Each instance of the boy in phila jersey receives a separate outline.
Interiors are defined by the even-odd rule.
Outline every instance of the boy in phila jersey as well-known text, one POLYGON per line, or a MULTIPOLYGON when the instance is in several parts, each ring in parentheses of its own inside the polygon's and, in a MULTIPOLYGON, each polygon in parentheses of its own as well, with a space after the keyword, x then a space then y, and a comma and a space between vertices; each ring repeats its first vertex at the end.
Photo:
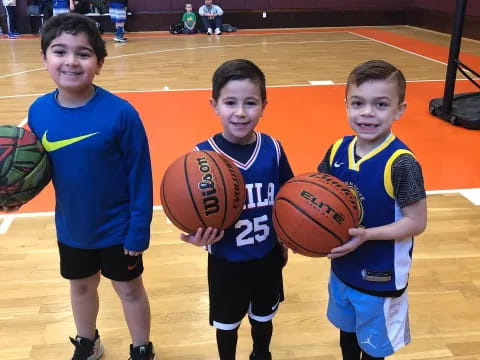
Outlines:
POLYGON ((328 318, 340 331, 340 345, 344 360, 383 359, 410 342, 407 289, 413 246, 413 237, 422 233, 426 226, 426 197, 421 168, 414 155, 404 143, 394 135, 391 128, 394 121, 399 119, 406 109, 405 96, 406 81, 401 71, 385 61, 373 60, 359 65, 349 74, 346 91, 346 108, 350 126, 356 134, 337 140, 330 148, 317 170, 332 174, 356 190, 364 210, 361 227, 349 230, 352 239, 342 246, 333 249, 328 256, 331 260, 331 274, 329 288, 328 318))
POLYGON ((286 260, 286 252, 279 243, 272 224, 272 210, 274 199, 281 185, 293 176, 288 160, 279 142, 270 136, 254 130, 267 104, 264 73, 249 60, 237 59, 223 63, 213 74, 213 92, 211 104, 215 112, 220 118, 224 130, 196 146, 196 150, 212 150, 227 156, 241 171, 245 181, 247 197, 244 209, 239 219, 232 227, 222 231, 210 228, 198 230, 196 234, 181 234, 182 240, 198 245, 207 245, 208 253, 208 274, 210 305, 210 324, 215 327, 219 356, 221 360, 235 360, 238 329, 244 316, 248 313, 253 341, 253 348, 249 359, 263 360, 271 358, 269 347, 273 329, 272 320, 283 298, 282 268, 286 260))
POLYGON ((56 200, 55 218, 62 276, 70 281, 72 311, 78 336, 70 340, 76 348, 72 360, 95 360, 102 356, 103 348, 95 325, 99 309, 98 287, 101 274, 110 280, 122 303, 125 317, 132 339, 130 354, 131 360, 151 360, 155 358, 150 336, 150 307, 141 276, 143 271, 142 254, 149 246, 152 211, 152 173, 146 133, 138 113, 128 102, 93 84, 94 77, 100 73, 106 54, 105 44, 94 21, 80 14, 66 13, 52 17, 45 25, 41 39, 41 48, 44 65, 58 89, 39 98, 31 105, 28 115, 28 125, 41 141, 52 164, 52 176, 56 200))

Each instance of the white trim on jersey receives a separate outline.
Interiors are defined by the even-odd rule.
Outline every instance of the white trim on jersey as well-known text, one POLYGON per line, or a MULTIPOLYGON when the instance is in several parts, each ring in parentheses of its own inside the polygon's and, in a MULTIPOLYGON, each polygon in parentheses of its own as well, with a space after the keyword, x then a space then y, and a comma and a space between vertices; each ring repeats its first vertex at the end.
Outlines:
POLYGON ((213 149, 217 152, 220 153, 230 159, 235 165, 241 169, 246 171, 247 170, 253 165, 255 161, 258 156, 262 141, 262 139, 261 134, 256 131, 255 132, 257 140, 256 142, 256 146, 251 156, 247 162, 243 163, 230 156, 221 149, 217 145, 212 137, 208 139, 208 142, 213 149))
POLYGON ((279 143, 275 138, 271 137, 272 140, 276 149, 277 157, 277 164, 279 167, 280 162, 281 152, 280 145, 279 143))
MULTIPOLYGON (((410 254, 410 249, 412 248, 413 238, 409 237, 404 239, 399 240, 395 240, 394 245, 394 259, 395 279, 395 283, 396 289, 402 289, 406 287, 408 282, 409 274, 410 269, 412 264, 412 260, 410 254)), ((397 221, 403 217, 401 210, 397 202, 395 202, 395 221, 397 221)))

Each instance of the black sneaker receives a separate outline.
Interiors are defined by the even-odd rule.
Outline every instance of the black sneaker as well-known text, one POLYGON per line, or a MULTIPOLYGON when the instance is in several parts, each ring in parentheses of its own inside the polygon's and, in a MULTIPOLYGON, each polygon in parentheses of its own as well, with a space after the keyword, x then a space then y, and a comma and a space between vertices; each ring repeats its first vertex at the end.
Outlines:
POLYGON ((90 339, 78 336, 74 339, 70 337, 70 340, 75 347, 75 351, 73 355, 72 360, 96 360, 100 358, 103 354, 104 350, 99 337, 98 331, 96 329, 94 342, 90 340, 90 339))
POLYGON ((154 350, 153 345, 150 341, 148 344, 135 347, 132 346, 134 345, 130 345, 130 356, 129 360, 155 360, 155 354, 154 350))
POLYGON ((252 351, 249 357, 249 360, 272 360, 272 357, 270 351, 266 357, 264 357, 256 356, 256 354, 252 351))

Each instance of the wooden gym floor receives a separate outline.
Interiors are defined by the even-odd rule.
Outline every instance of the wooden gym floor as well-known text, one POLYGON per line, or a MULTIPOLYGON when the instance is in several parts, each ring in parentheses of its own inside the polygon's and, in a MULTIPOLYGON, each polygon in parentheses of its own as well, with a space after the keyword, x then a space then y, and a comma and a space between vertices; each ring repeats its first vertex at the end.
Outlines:
MULTIPOLYGON (((96 83, 129 100, 140 112, 149 136, 155 179, 155 209, 150 250, 145 253, 146 269, 144 279, 152 308, 152 338, 159 358, 184 360, 217 359, 214 329, 208 325, 208 297, 206 279, 206 253, 180 241, 177 230, 168 222, 160 208, 158 189, 162 174, 168 164, 199 141, 218 131, 220 126, 209 105, 211 75, 219 64, 228 59, 241 57, 251 59, 263 69, 267 77, 269 103, 259 129, 275 136, 282 142, 296 174, 314 170, 329 145, 338 137, 349 133, 343 104, 344 84, 347 74, 356 65, 371 58, 381 58, 399 66, 407 76, 407 114, 394 125, 394 131, 413 149, 422 164, 428 195, 429 222, 426 232, 417 238, 409 290, 412 343, 391 357, 399 360, 422 359, 480 360, 480 269, 480 133, 452 126, 428 114, 428 100, 442 96, 450 36, 405 26, 385 27, 290 29, 239 32, 220 36, 175 36, 164 33, 131 33, 128 44, 116 44, 106 34, 109 56, 96 83)), ((69 359, 73 348, 67 339, 75 333, 70 307, 68 283, 59 276, 53 212, 53 193, 50 186, 18 213, 0 216, 0 282, 3 294, 0 298, 0 360, 42 359, 69 359)), ((291 254, 285 273, 286 298, 274 322, 275 329, 271 348, 274 359, 331 360, 340 359, 337 330, 325 319, 329 262, 325 259, 313 259, 291 254)), ((0 39, 0 124, 24 125, 28 107, 36 97, 55 88, 40 60, 38 37, 27 35, 15 40, 0 39)), ((105 359, 126 359, 130 341, 119 303, 108 281, 103 281, 100 290, 101 307, 97 323, 106 349, 105 359)), ((464 39, 461 59, 475 70, 480 69, 480 47, 478 42, 464 39)), ((251 349, 248 321, 240 329, 238 359, 246 359, 251 349)), ((470 83, 459 76, 457 92, 477 91, 470 83)))

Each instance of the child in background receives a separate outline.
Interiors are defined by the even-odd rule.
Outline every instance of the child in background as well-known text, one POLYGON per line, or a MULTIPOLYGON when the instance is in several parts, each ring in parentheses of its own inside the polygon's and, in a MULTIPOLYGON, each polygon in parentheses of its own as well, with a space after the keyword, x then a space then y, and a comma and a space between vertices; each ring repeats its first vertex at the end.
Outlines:
POLYGON ((196 16, 193 10, 192 4, 188 3, 184 6, 186 11, 182 17, 182 21, 184 26, 183 29, 183 33, 186 34, 193 34, 197 32, 196 27, 196 20, 197 22, 196 16))
POLYGON ((340 346, 344 360, 358 360, 381 359, 392 354, 410 342, 407 288, 413 248, 413 237, 422 233, 426 226, 426 196, 421 168, 414 155, 406 145, 392 133, 393 122, 399 119, 406 109, 405 96, 406 81, 401 71, 385 61, 375 60, 358 65, 349 75, 346 88, 346 106, 349 123, 356 135, 339 139, 329 148, 317 171, 332 174, 357 191, 364 210, 361 227, 349 230, 352 239, 344 245, 333 249, 328 256, 331 260, 331 273, 329 287, 328 319, 340 330, 340 346))
POLYGON ((76 337, 70 339, 75 348, 72 360, 96 360, 102 356, 103 350, 96 324, 99 307, 98 286, 102 275, 110 280, 122 303, 124 315, 131 335, 130 360, 154 360, 155 355, 150 338, 150 310, 148 298, 142 281, 143 265, 142 254, 149 246, 153 201, 152 174, 147 137, 141 120, 137 112, 128 102, 93 84, 94 77, 100 73, 106 56, 105 43, 93 20, 77 13, 65 13, 51 18, 45 25, 42 33, 41 48, 44 65, 58 89, 37 99, 29 108, 28 123, 30 128, 42 142, 52 165, 52 176, 56 200, 55 219, 60 259, 61 276, 69 280, 72 311, 77 331, 76 337))
POLYGON ((194 234, 181 234, 181 240, 200 246, 208 246, 208 275, 210 306, 210 324, 216 328, 216 337, 220 360, 235 360, 238 330, 244 316, 248 314, 253 342, 253 349, 250 355, 250 360, 270 360, 271 356, 269 348, 273 330, 272 320, 276 313, 283 298, 282 268, 286 262, 287 253, 278 240, 272 224, 272 211, 274 198, 281 186, 293 176, 288 160, 279 142, 270 136, 254 130, 267 104, 264 73, 249 60, 238 59, 224 62, 213 74, 213 95, 210 101, 215 113, 219 116, 223 130, 207 140, 197 145, 196 149, 216 151, 231 159, 240 169, 246 184, 247 202, 238 222, 224 231, 210 228, 200 229, 194 234))
POLYGON ((112 0, 108 1, 109 7, 109 11, 111 19, 114 24, 116 30, 114 38, 115 42, 123 43, 127 42, 127 38, 124 37, 125 31, 125 25, 127 18, 127 10, 128 0, 112 0))
POLYGON ((74 2, 73 0, 53 0, 53 16, 55 16, 63 13, 67 13, 71 11, 74 11, 75 7, 74 2))

